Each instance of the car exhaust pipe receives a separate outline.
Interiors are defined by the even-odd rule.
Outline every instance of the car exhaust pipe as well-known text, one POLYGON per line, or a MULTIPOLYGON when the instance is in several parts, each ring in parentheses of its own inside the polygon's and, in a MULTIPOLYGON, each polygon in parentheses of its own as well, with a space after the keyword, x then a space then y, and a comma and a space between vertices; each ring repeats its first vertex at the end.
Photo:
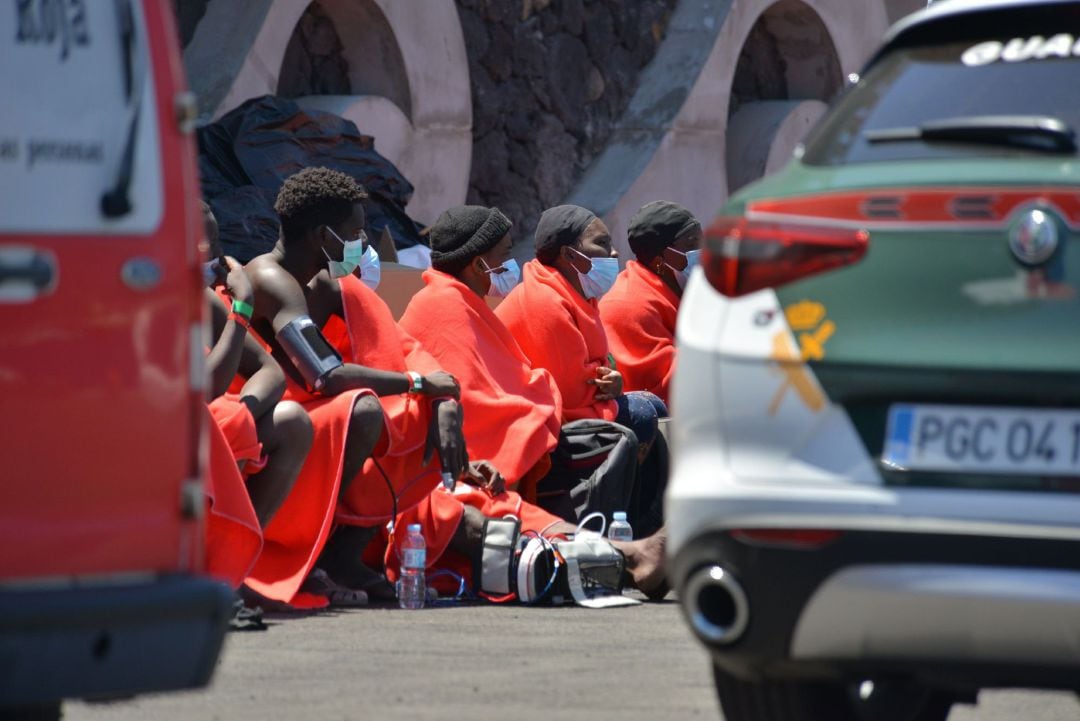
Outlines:
POLYGON ((701 567, 691 574, 684 589, 685 604, 691 627, 708 644, 728 644, 737 640, 745 631, 749 617, 748 600, 741 586, 731 573, 717 565, 701 567))

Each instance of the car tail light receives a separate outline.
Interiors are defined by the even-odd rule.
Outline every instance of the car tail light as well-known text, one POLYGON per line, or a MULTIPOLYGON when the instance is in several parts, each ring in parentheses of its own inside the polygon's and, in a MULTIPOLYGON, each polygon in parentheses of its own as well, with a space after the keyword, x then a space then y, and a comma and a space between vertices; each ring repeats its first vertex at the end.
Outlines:
POLYGON ((865 255, 869 239, 868 231, 841 228, 750 220, 745 218, 719 218, 707 229, 701 263, 706 277, 714 288, 725 296, 736 297, 769 287, 775 287, 825 271, 855 263, 865 255))
POLYGON ((829 529, 737 529, 730 531, 732 538, 748 545, 776 547, 803 550, 815 550, 836 541, 843 535, 841 531, 829 529))

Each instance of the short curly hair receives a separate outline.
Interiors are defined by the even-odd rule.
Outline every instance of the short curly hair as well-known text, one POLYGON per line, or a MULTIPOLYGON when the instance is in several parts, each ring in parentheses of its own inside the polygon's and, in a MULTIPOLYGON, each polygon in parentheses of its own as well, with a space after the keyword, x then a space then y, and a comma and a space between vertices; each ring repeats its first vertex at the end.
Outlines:
POLYGON ((300 171, 285 180, 275 201, 274 209, 280 220, 284 239, 288 241, 298 239, 309 230, 323 224, 338 225, 349 217, 355 204, 366 199, 368 195, 362 186, 347 174, 324 167, 312 167, 300 171))

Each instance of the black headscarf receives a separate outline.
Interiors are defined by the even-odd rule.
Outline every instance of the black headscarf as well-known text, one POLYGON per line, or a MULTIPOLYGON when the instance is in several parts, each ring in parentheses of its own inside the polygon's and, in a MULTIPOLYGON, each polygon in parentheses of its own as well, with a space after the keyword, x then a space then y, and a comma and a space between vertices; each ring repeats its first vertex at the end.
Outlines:
POLYGON ((444 211, 431 228, 429 236, 432 252, 432 266, 437 270, 456 275, 475 257, 492 249, 511 229, 512 223, 499 209, 480 206, 458 206, 444 211))
POLYGON ((535 232, 535 247, 537 260, 546 265, 551 265, 563 246, 574 244, 597 216, 587 209, 574 205, 561 205, 546 210, 541 216, 535 232))
POLYGON ((630 221, 628 228, 628 240, 631 249, 640 261, 647 262, 675 243, 677 239, 688 232, 701 227, 699 222, 688 209, 671 201, 654 201, 641 207, 630 221))

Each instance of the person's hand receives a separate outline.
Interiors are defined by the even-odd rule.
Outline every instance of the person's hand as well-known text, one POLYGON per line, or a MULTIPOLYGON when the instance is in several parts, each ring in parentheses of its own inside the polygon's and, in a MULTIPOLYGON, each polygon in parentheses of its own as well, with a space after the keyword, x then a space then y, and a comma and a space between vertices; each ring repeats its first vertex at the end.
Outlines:
POLYGON ((224 283, 227 294, 234 300, 241 301, 250 305, 253 299, 253 289, 242 265, 232 257, 222 256, 223 260, 227 267, 227 273, 224 283))
POLYGON ((440 458, 442 470, 451 474, 455 480, 461 477, 469 463, 462 428, 462 412, 460 403, 453 400, 445 400, 437 404, 428 434, 424 457, 424 464, 430 463, 433 453, 437 450, 440 458))
POLYGON ((604 366, 599 366, 596 370, 597 378, 588 380, 587 383, 598 387, 594 399, 600 401, 613 400, 622 394, 623 380, 620 372, 604 366))
POLYGON ((422 381, 423 385, 423 393, 431 397, 451 397, 455 399, 460 399, 460 386, 454 377, 450 374, 444 371, 437 371, 423 377, 422 381))
POLYGON ((493 497, 502 494, 506 490, 504 478, 490 461, 483 460, 469 463, 462 480, 466 483, 485 490, 493 497))

